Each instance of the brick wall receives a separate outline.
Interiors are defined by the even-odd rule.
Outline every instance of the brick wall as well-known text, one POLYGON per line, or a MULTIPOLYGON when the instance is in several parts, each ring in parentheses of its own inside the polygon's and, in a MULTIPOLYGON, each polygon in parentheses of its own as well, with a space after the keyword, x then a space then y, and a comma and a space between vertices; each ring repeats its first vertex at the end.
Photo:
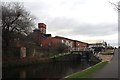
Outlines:
POLYGON ((45 47, 54 45, 58 43, 62 43, 70 47, 70 49, 75 49, 79 50, 80 49, 85 49, 83 48, 87 47, 87 43, 85 43, 78 41, 64 38, 61 38, 51 37, 49 38, 44 40, 43 39, 41 43, 43 47, 44 46, 45 47))

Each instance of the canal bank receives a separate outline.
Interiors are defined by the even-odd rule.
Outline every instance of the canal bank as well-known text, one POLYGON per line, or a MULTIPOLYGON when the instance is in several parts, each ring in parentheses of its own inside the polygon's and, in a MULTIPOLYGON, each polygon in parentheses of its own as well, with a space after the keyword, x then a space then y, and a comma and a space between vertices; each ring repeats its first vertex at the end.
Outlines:
POLYGON ((23 58, 6 58, 8 59, 4 61, 3 59, 2 64, 2 68, 13 68, 22 67, 34 65, 38 65, 44 63, 54 62, 54 58, 56 58, 56 59, 62 56, 63 55, 63 56, 66 55, 71 54, 69 53, 64 53, 62 54, 60 54, 49 57, 40 58, 36 57, 38 58, 34 57, 30 58, 29 57, 23 58))
POLYGON ((76 72, 81 71, 91 66, 96 64, 97 63, 89 62, 90 63, 84 62, 68 61, 64 62, 66 61, 62 62, 51 62, 37 65, 33 65, 19 68, 7 69, 3 69, 3 74, 2 76, 4 79, 9 78, 41 78, 39 79, 44 78, 44 80, 46 79, 53 80, 53 78, 56 78, 58 80, 65 77, 66 76, 76 72))
POLYGON ((87 78, 92 74, 96 72, 96 71, 101 69, 102 68, 107 64, 108 64, 108 61, 103 61, 105 62, 101 62, 92 66, 91 66, 86 69, 79 72, 77 72, 67 76, 63 79, 61 80, 70 80, 68 79, 72 80, 75 80, 79 78, 87 78))
MULTIPOLYGON (((78 54, 74 55, 76 54, 67 54, 69 55, 60 56, 55 58, 55 60, 54 62, 54 58, 42 59, 44 60, 38 61, 37 60, 31 61, 29 59, 29 63, 26 64, 27 61, 24 60, 24 58, 22 64, 24 64, 24 68, 23 65, 19 64, 21 65, 21 68, 18 64, 18 67, 16 67, 10 66, 12 67, 14 68, 9 69, 11 68, 8 66, 7 67, 3 69, 3 78, 43 78, 47 79, 45 78, 52 80, 54 78, 59 79, 64 78, 64 77, 73 73, 75 73, 79 71, 81 71, 85 69, 98 63, 99 62, 93 61, 95 60, 91 61, 87 61, 86 59, 82 59, 82 61, 78 60, 78 59, 80 59, 78 54), (78 58, 77 60, 77 55, 78 57, 78 58)), ((17 64, 20 62, 16 62, 17 64)))
POLYGON ((51 58, 37 59, 32 58, 34 59, 32 59, 26 58, 24 59, 20 59, 16 60, 12 61, 14 60, 4 61, 2 63, 2 67, 3 69, 6 68, 4 69, 11 68, 23 67, 27 66, 36 65, 44 63, 52 62, 53 60, 51 58))
MULTIPOLYGON (((82 79, 83 78, 94 78, 92 77, 97 78, 103 78, 105 77, 100 77, 102 74, 104 76, 107 74, 103 74, 109 72, 110 73, 111 70, 114 74, 116 71, 113 69, 108 67, 110 67, 109 64, 110 66, 112 61, 112 63, 119 57, 116 58, 117 51, 116 53, 117 50, 115 50, 115 55, 112 54, 112 55, 107 54, 105 55, 100 54, 99 58, 102 59, 102 62, 101 62, 86 69, 85 70, 74 73, 65 77, 63 80, 76 80, 80 78, 82 79), (99 72, 104 72, 100 74, 99 73, 99 72), (96 75, 99 76, 99 77, 96 77, 96 75), (112 71, 114 70, 114 72, 112 71)), ((114 75, 112 73, 112 76, 111 77, 114 75)), ((108 76, 109 79, 110 77, 108 74, 109 78, 108 76)), ((112 53, 114 53, 113 51, 112 53)), ((113 66, 115 66, 114 64, 113 66)))
POLYGON ((93 55, 91 54, 93 53, 87 52, 87 54, 85 50, 84 52, 85 52, 84 54, 82 50, 82 54, 81 52, 76 52, 72 53, 68 52, 69 53, 63 53, 55 55, 50 57, 40 58, 34 58, 36 57, 32 58, 28 58, 16 59, 12 60, 10 59, 7 61, 3 61, 2 66, 2 68, 10 68, 21 67, 33 65, 38 65, 42 63, 52 62, 56 62, 71 61, 79 61, 77 62, 81 61, 85 61, 89 62, 90 61, 96 63, 100 62, 101 60, 97 58, 93 55), (85 55, 88 54, 90 55, 85 55))

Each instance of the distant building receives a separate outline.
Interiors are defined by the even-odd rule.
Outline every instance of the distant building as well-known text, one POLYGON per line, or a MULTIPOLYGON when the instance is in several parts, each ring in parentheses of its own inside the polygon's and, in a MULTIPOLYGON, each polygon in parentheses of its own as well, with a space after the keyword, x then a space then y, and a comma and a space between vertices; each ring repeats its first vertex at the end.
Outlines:
POLYGON ((105 51, 105 50, 107 47, 107 43, 103 40, 86 40, 88 41, 84 41, 88 43, 89 47, 89 48, 93 48, 96 49, 96 48, 100 50, 101 51, 105 51))

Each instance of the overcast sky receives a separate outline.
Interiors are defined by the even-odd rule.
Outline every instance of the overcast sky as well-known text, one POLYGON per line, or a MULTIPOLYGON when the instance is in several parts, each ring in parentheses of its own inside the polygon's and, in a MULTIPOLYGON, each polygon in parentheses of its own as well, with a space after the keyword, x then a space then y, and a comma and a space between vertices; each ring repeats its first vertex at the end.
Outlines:
MULTIPOLYGON (((109 1, 117 4, 118 0, 24 0, 19 1, 22 2, 23 1, 26 8, 29 11, 37 18, 36 20, 36 24, 40 22, 42 22, 46 24, 47 26, 47 31, 48 35, 49 33, 53 35, 51 36, 61 36, 73 39, 82 41, 87 40, 95 39, 99 39, 107 41, 109 43, 114 46, 117 46, 118 40, 118 15, 116 10, 115 12, 114 5, 109 4, 109 1)), ((17 1, 19 0, 10 0, 13 1, 17 1)), ((8 0, 4 0, 6 1, 8 0)), ((37 28, 37 25, 36 26, 37 28)))

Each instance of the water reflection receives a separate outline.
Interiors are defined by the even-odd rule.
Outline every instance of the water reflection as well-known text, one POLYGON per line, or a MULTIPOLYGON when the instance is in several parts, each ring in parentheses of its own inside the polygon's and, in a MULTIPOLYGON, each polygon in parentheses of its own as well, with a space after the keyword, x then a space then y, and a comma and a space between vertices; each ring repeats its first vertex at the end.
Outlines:
POLYGON ((33 65, 28 67, 14 69, 8 70, 3 69, 3 78, 48 78, 46 79, 53 78, 57 78, 59 79, 64 77, 75 72, 80 71, 92 65, 96 64, 97 63, 89 62, 89 63, 85 61, 81 62, 76 62, 78 61, 69 62, 70 61, 66 62, 56 62, 46 63, 34 66, 33 65))
POLYGON ((26 72, 27 71, 24 70, 20 71, 20 78, 26 78, 26 72))

